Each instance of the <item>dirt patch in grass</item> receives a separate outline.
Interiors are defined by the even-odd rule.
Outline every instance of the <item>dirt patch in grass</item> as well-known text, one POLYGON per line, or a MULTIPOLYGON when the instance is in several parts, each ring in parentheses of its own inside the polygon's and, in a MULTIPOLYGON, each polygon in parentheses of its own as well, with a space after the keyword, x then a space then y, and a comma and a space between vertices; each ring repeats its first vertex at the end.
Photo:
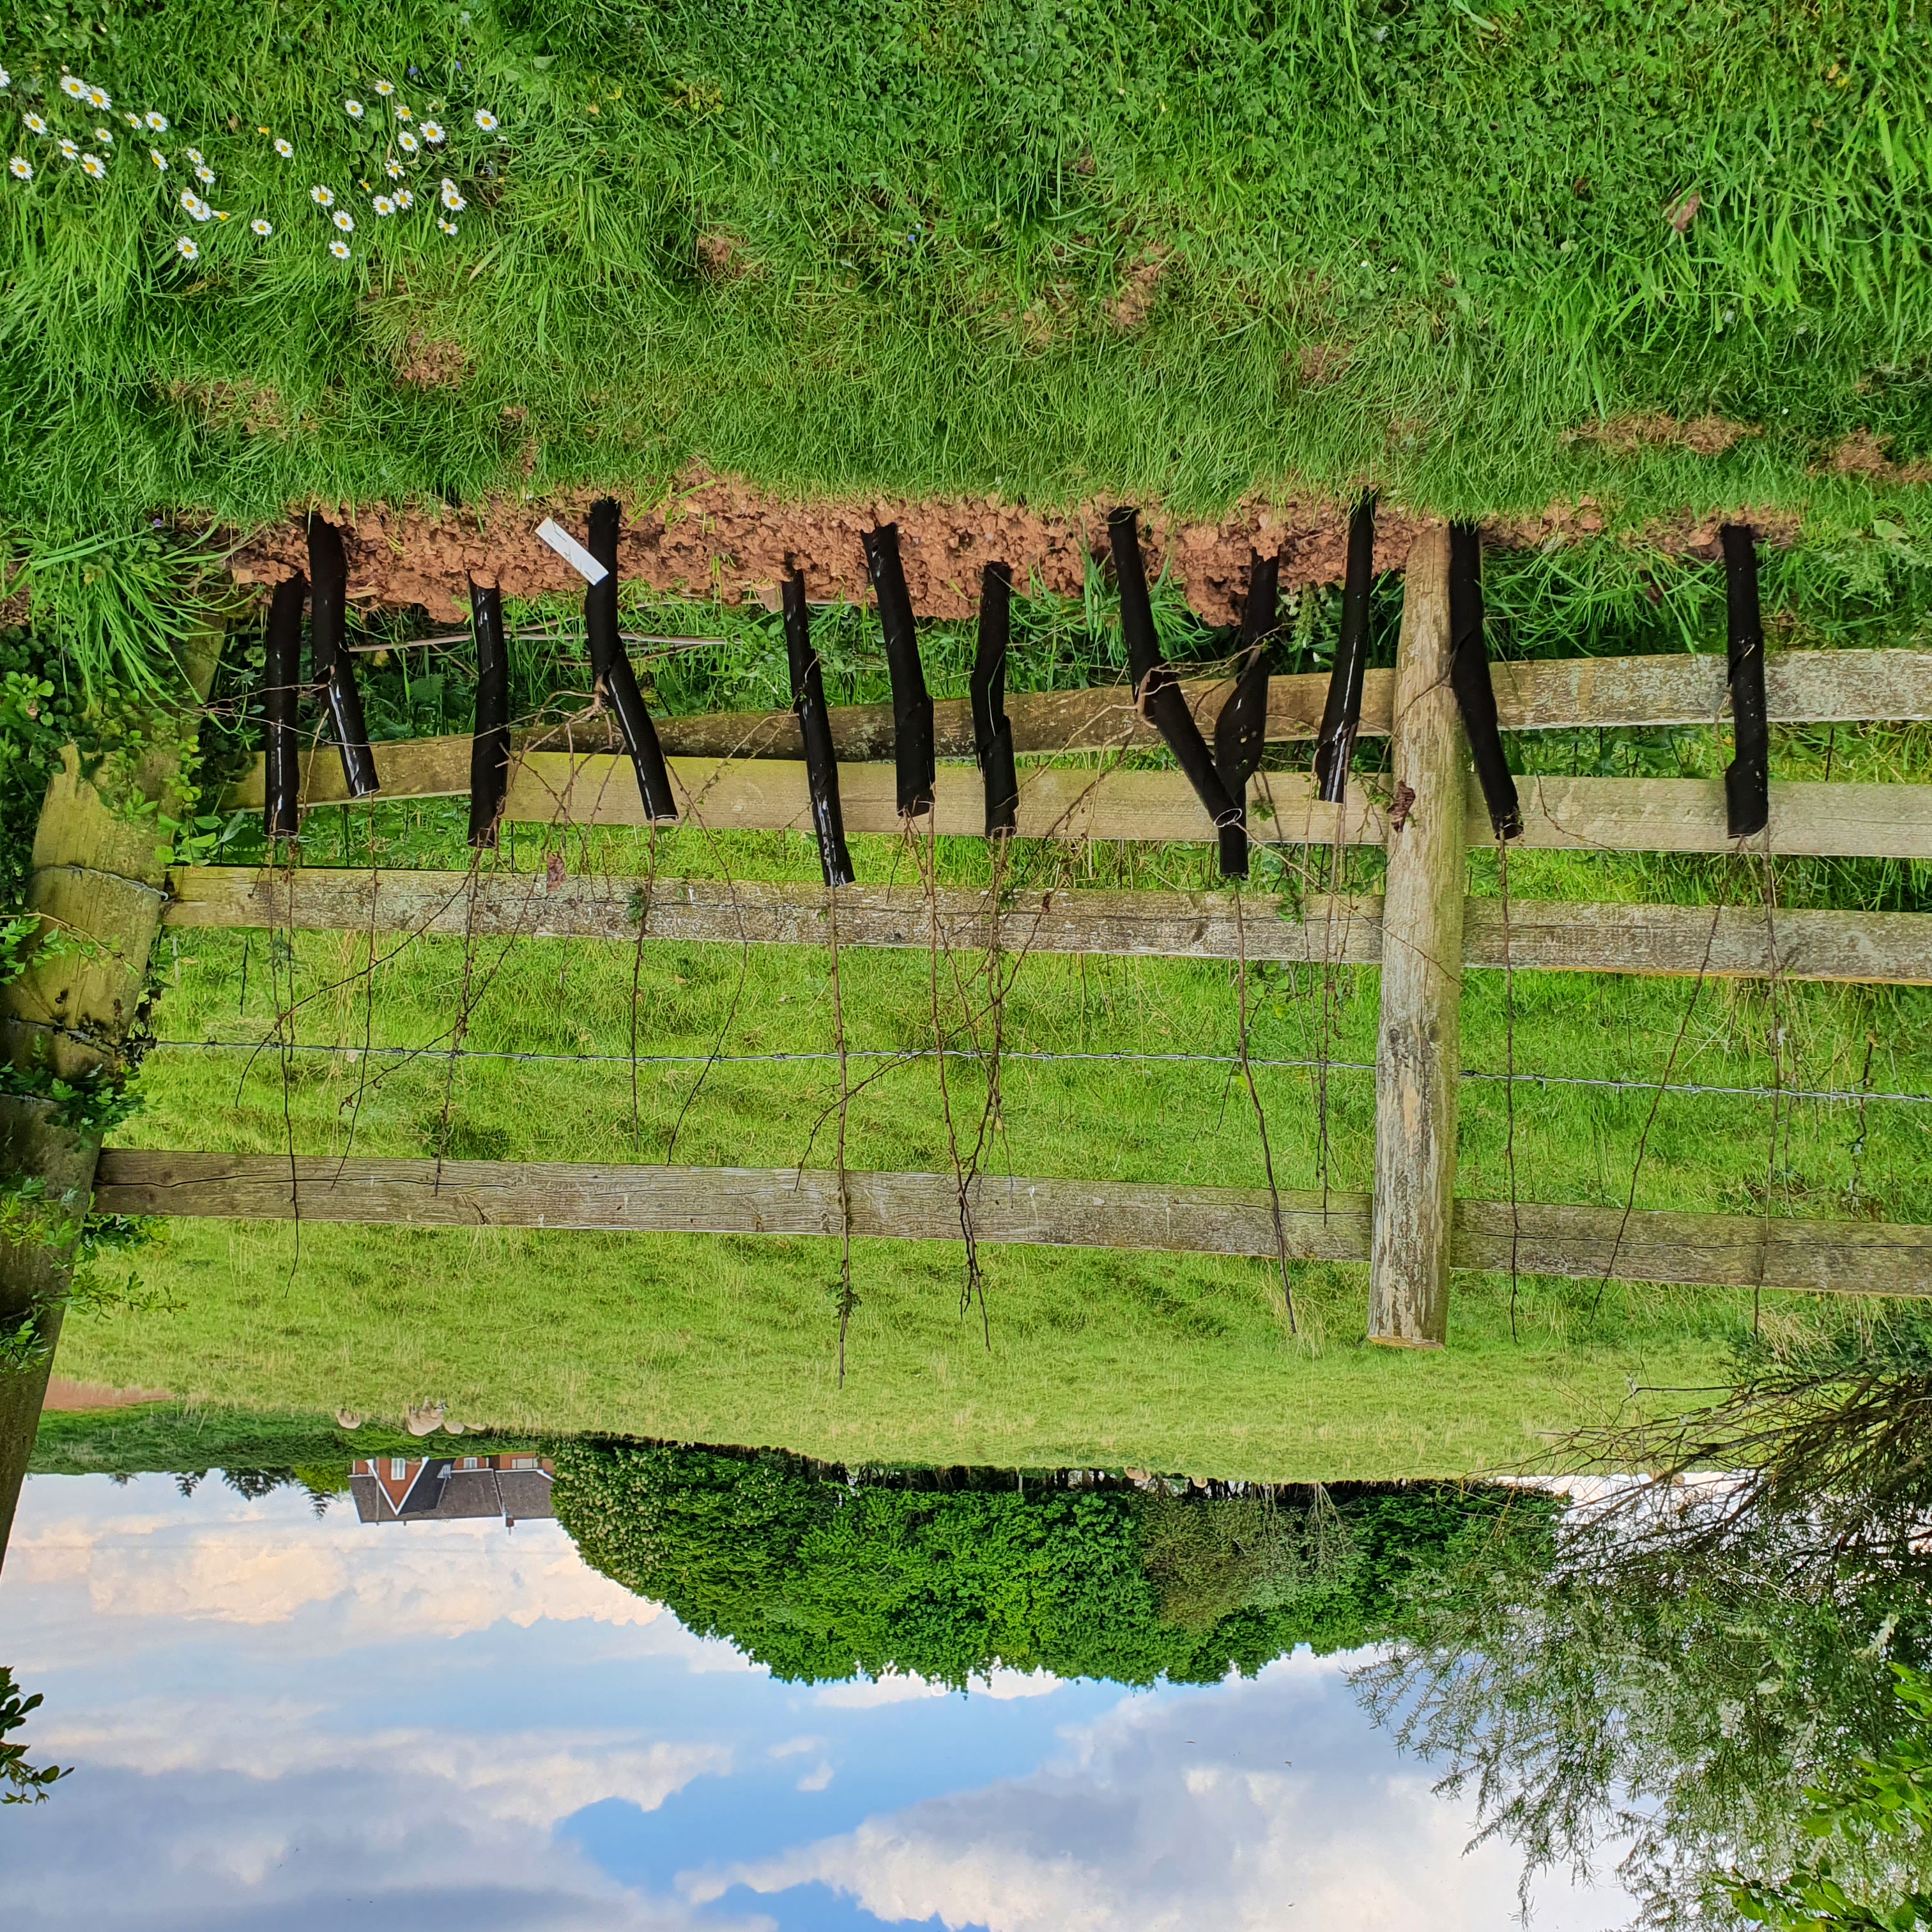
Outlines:
POLYGON ((1163 252, 1150 252, 1130 266, 1124 277, 1120 290, 1106 309, 1107 320, 1113 327, 1123 332, 1131 332, 1144 323, 1150 310, 1160 285, 1169 266, 1169 257, 1163 252))
POLYGON ((752 272, 755 266, 743 239, 723 230, 700 235, 694 245, 699 272, 710 280, 727 282, 739 280, 752 272))
POLYGON ((1762 426, 1738 422, 1710 413, 1684 421, 1664 412, 1628 412, 1568 430, 1560 439, 1565 446, 1588 443, 1616 456, 1630 457, 1646 448, 1676 448, 1704 457, 1724 454, 1741 440, 1762 434, 1762 426))
POLYGON ((291 428, 290 415, 279 392, 272 386, 237 384, 218 380, 206 382, 171 382, 162 386, 162 392, 176 408, 210 428, 239 427, 249 436, 284 434, 291 428))
POLYGON ((456 343, 434 337, 422 329, 410 330, 394 366, 398 380, 410 386, 424 390, 460 386, 469 372, 471 361, 466 351, 456 343))
MULTIPOLYGON (((1072 597, 1082 591, 1089 557, 1106 557, 1106 517, 1114 500, 1096 497, 1065 512, 1042 512, 998 497, 787 500, 730 478, 700 472, 682 478, 662 497, 628 503, 619 554, 622 577, 657 593, 776 606, 776 586, 795 561, 814 601, 869 602, 861 533, 887 520, 898 524, 911 602, 920 616, 962 620, 976 611, 982 568, 991 560, 1009 562, 1018 586, 1072 597)), ((468 612, 467 576, 493 574, 509 597, 581 593, 580 580, 535 534, 546 517, 580 533, 596 493, 588 490, 536 502, 496 499, 468 509, 320 505, 345 528, 351 598, 362 606, 422 607, 438 621, 460 620, 468 612)), ((1155 502, 1142 502, 1144 543, 1151 577, 1166 572, 1202 620, 1219 626, 1238 621, 1252 552, 1280 554, 1284 589, 1340 583, 1346 564, 1348 501, 1313 494, 1248 500, 1219 521, 1171 518, 1155 502)), ((1641 538, 1670 554, 1714 556, 1724 521, 1748 520, 1767 541, 1787 542, 1798 526, 1796 515, 1746 507, 1658 521, 1641 538)), ((1508 548, 1600 536, 1608 519, 1594 500, 1586 497, 1484 526, 1489 542, 1508 548)), ((242 584, 272 585, 304 565, 307 544, 299 512, 251 536, 233 553, 232 570, 242 584)), ((1378 512, 1376 568, 1402 569, 1415 535, 1432 520, 1386 502, 1378 512)))
POLYGON ((1862 429, 1846 436, 1832 447, 1823 468, 1830 473, 1892 484, 1920 484, 1932 480, 1932 463, 1900 465, 1892 461, 1888 452, 1892 438, 1862 429))
POLYGON ((1294 359, 1296 373, 1303 385, 1309 388, 1320 388, 1338 380, 1348 369, 1353 357, 1353 346, 1345 342, 1328 341, 1306 344, 1297 352, 1294 359))
POLYGON ((60 1376, 50 1376, 43 1406, 44 1411, 58 1413, 96 1411, 134 1406, 175 1399, 169 1391, 143 1388, 118 1388, 78 1381, 60 1376))

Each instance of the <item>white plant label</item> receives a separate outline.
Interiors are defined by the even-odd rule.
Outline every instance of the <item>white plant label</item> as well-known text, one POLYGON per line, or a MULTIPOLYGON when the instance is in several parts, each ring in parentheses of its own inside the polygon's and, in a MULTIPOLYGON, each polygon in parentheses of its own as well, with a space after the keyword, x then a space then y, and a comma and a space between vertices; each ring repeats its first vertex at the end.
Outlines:
POLYGON ((553 520, 547 519, 538 526, 536 535, 576 570, 592 586, 600 583, 610 574, 608 569, 570 535, 553 520))

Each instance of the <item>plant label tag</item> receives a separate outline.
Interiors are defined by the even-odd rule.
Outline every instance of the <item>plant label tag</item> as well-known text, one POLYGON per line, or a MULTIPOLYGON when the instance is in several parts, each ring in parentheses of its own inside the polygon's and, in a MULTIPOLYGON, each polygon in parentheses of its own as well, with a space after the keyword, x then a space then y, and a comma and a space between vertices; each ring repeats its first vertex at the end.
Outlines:
POLYGON ((600 583, 609 574, 609 571, 583 546, 552 520, 547 519, 538 526, 536 535, 583 576, 587 584, 594 586, 600 583))

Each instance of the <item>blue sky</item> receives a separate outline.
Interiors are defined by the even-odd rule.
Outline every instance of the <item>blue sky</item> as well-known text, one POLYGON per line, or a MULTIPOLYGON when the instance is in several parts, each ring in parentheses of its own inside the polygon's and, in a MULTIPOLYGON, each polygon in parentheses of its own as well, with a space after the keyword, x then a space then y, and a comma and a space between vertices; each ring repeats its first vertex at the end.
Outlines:
MULTIPOLYGON (((1368 1723, 1346 1684, 1346 1661, 1297 1655, 1246 1682, 1148 1692, 1000 1673, 962 1697, 908 1679, 818 1687, 784 1684, 588 1569, 554 1522, 361 1526, 343 1500, 320 1522, 298 1493, 250 1502, 211 1480, 186 1500, 168 1478, 32 1478, 0 1584, 0 1656, 47 1700, 28 1734, 36 1755, 80 1767, 45 1806, 0 1810, 0 1922, 17 1931, 83 1923, 102 1932, 290 1932, 404 1922, 418 1932, 847 1932, 884 1925, 1004 1932, 1160 1932, 1184 1928, 1496 1928, 1512 1914, 1517 1870, 1503 1847, 1464 1853, 1472 1820, 1368 1723)), ((1548 1932, 1592 1932, 1627 1922, 1628 1904, 1609 1881, 1596 1893, 1546 1886, 1536 1922, 1548 1932)))

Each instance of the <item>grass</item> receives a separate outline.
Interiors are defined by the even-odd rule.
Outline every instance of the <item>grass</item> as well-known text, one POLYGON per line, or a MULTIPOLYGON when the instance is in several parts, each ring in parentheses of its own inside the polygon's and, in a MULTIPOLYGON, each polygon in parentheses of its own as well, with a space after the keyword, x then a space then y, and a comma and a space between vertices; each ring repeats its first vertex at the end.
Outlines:
POLYGON ((7 12, 0 32, 14 106, 51 124, 14 136, 34 179, 0 181, 0 464, 9 534, 52 622, 99 672, 129 659, 110 613, 155 589, 147 532, 248 526, 311 499, 462 502, 600 483, 655 499, 691 465, 716 466, 784 490, 1004 491, 1043 504, 1118 492, 1209 512, 1257 489, 1340 492, 1372 480, 1406 502, 1474 513, 1595 494, 1619 530, 1739 503, 1800 512, 1820 540, 1922 542, 1930 525, 1913 492, 1817 470, 1842 438, 1867 431, 1907 463, 1932 449, 1932 301, 1922 273, 1932 44, 1924 8, 1642 0, 1615 8, 1268 6, 880 1, 834 11, 799 4, 352 4, 303 20, 196 1, 165 11, 7 12), (443 146, 409 164, 412 212, 375 213, 398 102, 446 127, 443 146), (1658 428, 1606 441, 1570 431, 1656 413, 1730 418, 1746 433, 1707 456, 1658 428), (226 223, 184 214, 194 145, 226 223), (106 114, 59 93, 64 63, 114 96, 106 114), (357 224, 337 262, 316 184, 357 224), (58 154, 57 135, 109 156, 98 183, 58 154), (452 238, 432 225, 446 175, 466 201, 452 238), (117 117, 153 108, 170 123, 156 135, 117 117))

